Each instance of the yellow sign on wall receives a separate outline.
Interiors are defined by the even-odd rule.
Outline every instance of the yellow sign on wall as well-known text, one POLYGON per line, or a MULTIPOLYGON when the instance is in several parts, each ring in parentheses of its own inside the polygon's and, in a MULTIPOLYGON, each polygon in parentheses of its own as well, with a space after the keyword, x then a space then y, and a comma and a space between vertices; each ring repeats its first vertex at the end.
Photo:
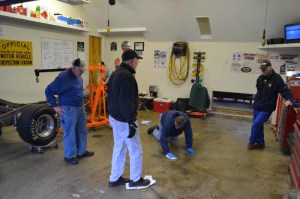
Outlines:
POLYGON ((23 41, 9 40, 0 40, 0 66, 33 66, 32 46, 32 42, 23 41))

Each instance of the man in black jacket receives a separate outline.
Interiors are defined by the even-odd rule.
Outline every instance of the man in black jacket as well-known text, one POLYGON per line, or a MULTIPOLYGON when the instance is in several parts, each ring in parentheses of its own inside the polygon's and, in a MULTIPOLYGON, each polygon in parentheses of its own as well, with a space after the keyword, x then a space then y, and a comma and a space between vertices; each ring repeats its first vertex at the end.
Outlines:
POLYGON ((258 77, 256 85, 257 89, 257 92, 254 98, 253 123, 251 130, 251 135, 249 141, 248 148, 249 150, 253 149, 257 149, 264 148, 265 146, 264 133, 264 129, 263 125, 269 118, 271 114, 276 108, 278 93, 285 99, 285 106, 291 105, 292 97, 291 93, 288 88, 279 74, 275 73, 270 62, 267 60, 263 60, 261 63, 261 69, 263 74, 258 77))
POLYGON ((111 74, 108 84, 108 105, 110 125, 112 126, 113 130, 114 144, 112 162, 112 167, 109 182, 109 187, 115 187, 121 185, 125 185, 129 180, 129 188, 140 188, 150 186, 150 180, 142 178, 142 159, 143 153, 141 141, 137 125, 138 94, 138 86, 134 76, 138 63, 138 59, 142 59, 142 57, 138 56, 136 52, 132 50, 128 50, 122 53, 122 62, 119 68, 111 74), (127 147, 129 151, 130 161, 130 180, 123 178, 127 147))

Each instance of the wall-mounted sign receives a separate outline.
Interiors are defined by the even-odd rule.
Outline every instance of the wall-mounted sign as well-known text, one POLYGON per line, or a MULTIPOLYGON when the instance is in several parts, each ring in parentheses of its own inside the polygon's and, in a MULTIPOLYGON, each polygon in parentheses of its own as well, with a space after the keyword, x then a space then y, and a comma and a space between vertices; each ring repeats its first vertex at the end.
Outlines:
POLYGON ((117 43, 116 42, 112 42, 111 45, 111 51, 117 51, 117 43))
POLYGON ((32 46, 32 42, 23 41, 11 40, 0 40, 0 66, 33 66, 32 46))

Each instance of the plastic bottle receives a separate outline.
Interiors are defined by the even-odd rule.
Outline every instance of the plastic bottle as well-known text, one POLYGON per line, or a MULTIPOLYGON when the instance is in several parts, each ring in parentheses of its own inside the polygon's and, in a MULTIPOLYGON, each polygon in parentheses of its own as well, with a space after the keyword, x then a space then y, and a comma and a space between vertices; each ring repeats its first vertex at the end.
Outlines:
POLYGON ((36 7, 36 18, 40 18, 40 6, 38 4, 36 7))

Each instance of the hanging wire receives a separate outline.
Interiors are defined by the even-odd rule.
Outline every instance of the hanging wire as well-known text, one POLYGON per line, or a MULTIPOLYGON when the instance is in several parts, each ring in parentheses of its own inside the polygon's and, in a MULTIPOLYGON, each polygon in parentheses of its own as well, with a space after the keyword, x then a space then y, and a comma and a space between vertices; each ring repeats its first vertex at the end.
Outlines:
POLYGON ((106 27, 107 32, 110 32, 110 27, 109 14, 109 3, 108 1, 108 8, 107 6, 108 10, 107 20, 108 18, 107 25, 107 29, 106 27))
POLYGON ((189 69, 189 61, 190 55, 188 45, 186 47, 186 55, 183 57, 178 57, 174 55, 173 51, 171 52, 169 65, 168 72, 168 77, 171 82, 176 85, 180 85, 184 83, 188 77, 189 69), (175 63, 176 61, 177 58, 179 62, 179 65, 175 63))
MULTIPOLYGON (((264 26, 263 37, 263 41, 264 39, 266 43, 265 36, 266 38, 266 26, 267 20, 268 6, 268 2, 269 0, 266 1, 265 14, 264 26)), ((270 51, 269 47, 267 50, 267 54, 269 54, 269 49, 270 51)))
POLYGON ((266 29, 266 25, 267 13, 268 9, 267 11, 268 7, 268 0, 267 0, 266 4, 265 13, 264 27, 264 31, 266 29))

